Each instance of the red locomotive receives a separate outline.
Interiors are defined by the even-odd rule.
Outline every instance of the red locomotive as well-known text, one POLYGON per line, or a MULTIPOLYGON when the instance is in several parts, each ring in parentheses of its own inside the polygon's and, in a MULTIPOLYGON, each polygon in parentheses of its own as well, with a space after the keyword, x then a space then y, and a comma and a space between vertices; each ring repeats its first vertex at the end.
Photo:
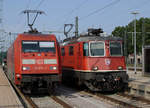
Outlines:
POLYGON ((126 84, 128 80, 128 76, 126 72, 126 70, 125 57, 123 56, 122 45, 122 41, 120 38, 116 37, 104 37, 100 36, 101 30, 102 29, 90 29, 88 34, 79 36, 77 37, 68 38, 64 40, 61 47, 62 67, 62 79, 65 83, 66 80, 68 82, 73 81, 77 83, 79 85, 86 85, 90 90, 95 91, 111 91, 121 89, 123 88, 124 84, 126 84))
POLYGON ((58 83, 61 81, 61 74, 60 55, 60 50, 59 45, 56 39, 55 35, 49 35, 38 33, 22 33, 24 34, 19 34, 18 36, 14 42, 8 50, 7 55, 7 62, 8 70, 6 73, 8 77, 13 83, 22 88, 25 90, 33 90, 31 89, 35 87, 42 88, 48 87, 52 88, 58 83))
POLYGON ((39 88, 49 88, 47 89, 53 91, 55 87, 55 85, 61 81, 61 75, 60 50, 59 43, 58 43, 55 35, 42 34, 37 31, 37 30, 32 28, 33 25, 38 15, 44 13, 43 11, 35 10, 26 10, 22 12, 26 14, 27 14, 28 26, 29 26, 31 30, 30 31, 26 33, 20 34, 18 36, 7 52, 7 70, 6 74, 9 79, 13 83, 21 88, 25 91, 30 92, 33 90, 39 91, 38 87, 39 88), (35 14, 35 17, 31 24, 29 17, 30 19, 30 14, 35 14))

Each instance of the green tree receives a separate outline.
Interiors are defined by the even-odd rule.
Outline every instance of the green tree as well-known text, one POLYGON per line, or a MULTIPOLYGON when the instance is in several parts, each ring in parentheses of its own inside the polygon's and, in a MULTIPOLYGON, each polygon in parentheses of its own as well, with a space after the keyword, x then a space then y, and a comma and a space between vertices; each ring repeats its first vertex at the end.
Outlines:
MULTIPOLYGON (((127 54, 129 54, 133 53, 134 49, 133 43, 133 39, 134 35, 133 36, 134 28, 134 20, 132 21, 127 25, 125 26, 119 26, 114 29, 114 31, 112 31, 112 35, 115 36, 122 37, 124 40, 125 32, 127 33, 126 37, 127 36, 126 40, 127 42, 127 46, 126 44, 127 48, 127 54)), ((145 31, 145 43, 146 45, 150 45, 150 33, 147 32, 150 32, 150 18, 141 18, 138 20, 136 20, 136 24, 137 38, 136 37, 137 46, 136 44, 137 49, 137 53, 141 53, 142 49, 142 25, 144 21, 145 31)))

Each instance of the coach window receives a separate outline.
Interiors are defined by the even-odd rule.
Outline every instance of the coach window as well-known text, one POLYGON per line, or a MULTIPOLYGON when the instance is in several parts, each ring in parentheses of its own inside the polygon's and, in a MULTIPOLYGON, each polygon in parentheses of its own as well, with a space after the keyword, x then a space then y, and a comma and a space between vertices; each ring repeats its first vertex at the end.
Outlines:
POLYGON ((62 56, 65 56, 65 48, 61 48, 61 52, 62 56))
POLYGON ((88 43, 84 43, 83 46, 83 55, 85 56, 89 56, 89 44, 88 43))
POLYGON ((69 55, 73 55, 73 51, 74 47, 72 46, 70 46, 69 49, 69 55))

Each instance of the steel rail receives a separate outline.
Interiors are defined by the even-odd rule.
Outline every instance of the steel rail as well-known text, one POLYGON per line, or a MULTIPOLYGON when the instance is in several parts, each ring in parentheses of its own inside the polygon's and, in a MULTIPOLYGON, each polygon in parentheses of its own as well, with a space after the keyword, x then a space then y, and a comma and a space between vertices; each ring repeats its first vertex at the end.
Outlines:
POLYGON ((74 108, 72 107, 68 104, 60 99, 56 96, 50 96, 52 99, 61 105, 65 108, 74 108))
POLYGON ((25 108, 39 108, 31 99, 31 98, 26 95, 26 97, 17 86, 12 83, 11 84, 13 87, 15 91, 21 100, 21 101, 23 104, 25 108))
MULTIPOLYGON (((13 84, 8 78, 9 83, 12 87, 14 90, 14 91, 17 95, 24 108, 31 108, 33 107, 29 104, 24 95, 18 88, 15 84, 13 84)), ((7 77, 6 73, 5 76, 7 77)))
POLYGON ((29 96, 26 95, 25 97, 26 99, 32 107, 33 108, 39 108, 32 100, 29 96))
POLYGON ((74 108, 72 107, 64 101, 60 99, 56 96, 57 94, 57 93, 53 91, 55 90, 50 90, 53 88, 49 87, 48 88, 48 92, 51 99, 52 99, 57 103, 61 105, 65 108, 74 108))
POLYGON ((105 95, 98 93, 94 94, 99 97, 110 101, 125 107, 128 108, 141 108, 134 105, 124 102, 119 100, 105 95))
POLYGON ((116 99, 112 97, 110 97, 106 95, 99 93, 94 93, 90 91, 83 91, 83 93, 89 94, 95 96, 99 97, 97 98, 103 98, 101 99, 107 100, 114 103, 124 107, 127 108, 140 108, 140 107, 130 104, 126 102, 124 102, 120 100, 116 99))
POLYGON ((139 101, 144 102, 148 104, 150 104, 150 100, 140 96, 135 96, 130 94, 124 93, 118 93, 116 94, 130 99, 134 99, 139 101))

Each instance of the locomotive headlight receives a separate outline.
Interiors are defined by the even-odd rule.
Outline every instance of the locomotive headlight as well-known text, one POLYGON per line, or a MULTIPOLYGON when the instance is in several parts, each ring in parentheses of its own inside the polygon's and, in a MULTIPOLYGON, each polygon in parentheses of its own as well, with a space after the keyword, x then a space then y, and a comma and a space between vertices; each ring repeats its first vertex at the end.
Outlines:
POLYGON ((30 68, 28 67, 22 67, 22 70, 30 70, 30 68))
POLYGON ((16 74, 16 76, 18 79, 21 75, 20 74, 16 74))
POLYGON ((98 69, 97 65, 96 67, 93 67, 92 70, 97 71, 98 69))
POLYGON ((54 70, 56 70, 58 68, 54 66, 53 69, 54 70))
POLYGON ((118 70, 123 70, 123 68, 124 67, 120 66, 119 65, 118 70))
POLYGON ((50 66, 50 70, 57 70, 57 67, 55 66, 50 66))

